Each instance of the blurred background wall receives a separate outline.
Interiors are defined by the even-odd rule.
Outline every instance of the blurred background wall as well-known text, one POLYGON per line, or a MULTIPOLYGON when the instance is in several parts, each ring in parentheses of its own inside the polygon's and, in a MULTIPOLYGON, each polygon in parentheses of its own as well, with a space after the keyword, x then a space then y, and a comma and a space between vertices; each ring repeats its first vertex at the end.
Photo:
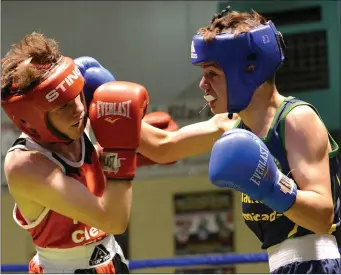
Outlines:
MULTIPOLYGON (((183 125, 207 119, 211 116, 207 110, 198 114, 203 105, 202 93, 198 88, 200 70, 190 65, 190 42, 192 36, 198 28, 207 24, 215 13, 219 11, 228 4, 222 1, 32 1, 6 1, 1 3, 1 57, 7 52, 12 44, 17 42, 26 34, 37 30, 59 41, 63 54, 74 58, 85 55, 94 57, 113 73, 117 79, 138 82, 147 87, 151 100, 150 110, 165 110, 171 113, 179 124, 183 125)), ((234 9, 248 10, 252 8, 272 19, 287 41, 287 61, 277 74, 277 82, 279 90, 286 95, 298 96, 316 106, 333 137, 341 144, 340 79, 340 1, 285 1, 228 1, 234 9)), ((200 192, 210 194, 218 189, 211 186, 207 178, 207 166, 209 154, 203 156, 184 160, 172 166, 157 166, 139 169, 137 179, 134 183, 134 197, 131 220, 128 232, 119 238, 130 259, 142 259, 177 256, 178 251, 175 239, 177 235, 176 226, 177 216, 175 212, 176 196, 200 192)), ((13 201, 10 196, 2 173, 1 220, 1 263, 27 263, 34 253, 30 238, 26 232, 15 225, 12 217, 13 201)), ((233 202, 228 208, 233 212, 232 228, 233 236, 231 252, 244 253, 261 251, 259 242, 244 225, 241 213, 240 194, 232 192, 233 202)), ((17 135, 17 131, 10 125, 6 116, 2 113, 1 119, 2 157, 17 135)), ((268 273, 267 264, 238 265, 235 271, 239 273, 268 273)), ((142 270, 146 272, 174 272, 174 268, 142 270)))

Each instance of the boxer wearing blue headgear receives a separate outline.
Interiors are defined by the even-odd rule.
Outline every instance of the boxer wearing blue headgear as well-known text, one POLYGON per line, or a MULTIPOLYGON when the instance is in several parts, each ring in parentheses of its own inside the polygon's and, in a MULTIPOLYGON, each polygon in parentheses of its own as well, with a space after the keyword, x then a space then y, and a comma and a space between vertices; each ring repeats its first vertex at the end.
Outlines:
POLYGON ((253 28, 248 32, 237 35, 235 33, 227 32, 217 34, 215 38, 208 43, 204 36, 198 34, 193 37, 191 48, 192 65, 200 64, 205 62, 214 63, 220 66, 225 76, 229 80, 226 82, 227 96, 227 112, 232 113, 238 113, 243 110, 248 106, 255 91, 259 86, 272 77, 277 69, 284 60, 284 44, 282 36, 276 29, 273 23, 270 21, 253 28))
POLYGON ((207 27, 201 28, 193 38, 191 46, 191 58, 194 65, 201 66, 204 74, 200 83, 200 88, 205 91, 205 99, 210 106, 213 113, 238 113, 239 118, 234 130, 225 132, 213 147, 209 165, 209 176, 212 183, 221 188, 232 188, 242 193, 243 215, 245 222, 262 243, 262 248, 268 250, 270 271, 274 273, 340 273, 340 256, 334 234, 336 229, 340 224, 340 201, 338 197, 341 171, 337 155, 339 147, 328 133, 315 108, 310 104, 291 97, 286 98, 277 91, 275 83, 275 73, 284 60, 284 42, 282 36, 271 21, 267 21, 256 12, 244 13, 233 11, 224 16, 228 9, 215 16, 207 27))

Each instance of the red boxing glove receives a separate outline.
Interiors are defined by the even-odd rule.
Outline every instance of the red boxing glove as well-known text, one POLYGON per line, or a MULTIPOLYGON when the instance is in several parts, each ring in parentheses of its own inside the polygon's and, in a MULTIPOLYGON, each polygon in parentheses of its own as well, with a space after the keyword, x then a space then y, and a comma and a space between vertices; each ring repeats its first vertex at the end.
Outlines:
POLYGON ((136 83, 120 81, 106 83, 97 88, 95 92, 89 108, 89 117, 94 134, 100 146, 103 147, 103 151, 104 173, 107 178, 116 179, 132 180, 135 176, 136 168, 136 149, 138 148, 140 140, 141 124, 149 102, 148 93, 144 87, 136 83))
MULTIPOLYGON (((143 121, 149 124, 150 125, 163 130, 171 132, 176 131, 180 128, 179 127, 176 122, 174 122, 169 114, 165 112, 161 112, 160 111, 156 112, 153 112, 145 115, 143 121)), ((138 152, 137 159, 137 167, 149 166, 157 164, 159 164, 149 159, 143 155, 139 153, 138 152)), ((167 163, 167 165, 177 163, 175 162, 170 162, 172 163, 167 163)))

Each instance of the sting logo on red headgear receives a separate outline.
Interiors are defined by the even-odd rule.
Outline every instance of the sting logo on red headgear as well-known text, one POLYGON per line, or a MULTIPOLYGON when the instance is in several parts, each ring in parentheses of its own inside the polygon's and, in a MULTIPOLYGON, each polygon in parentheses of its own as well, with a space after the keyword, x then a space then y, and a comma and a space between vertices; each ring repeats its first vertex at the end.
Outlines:
MULTIPOLYGON (((7 95, 2 97, 2 107, 8 116, 19 129, 39 142, 56 143, 70 141, 67 137, 53 129, 49 123, 47 117, 48 112, 67 103, 75 98, 82 93, 84 85, 84 80, 74 61, 70 58, 66 57, 61 57, 61 59, 49 69, 45 75, 34 85, 24 92, 16 91, 3 92, 7 95)), ((4 89, 11 89, 11 87, 7 87, 4 89)))
POLYGON ((78 78, 82 76, 81 73, 77 67, 68 75, 68 76, 57 85, 57 87, 48 93, 46 94, 45 98, 46 98, 48 102, 52 102, 58 98, 60 94, 66 92, 75 82, 78 78))

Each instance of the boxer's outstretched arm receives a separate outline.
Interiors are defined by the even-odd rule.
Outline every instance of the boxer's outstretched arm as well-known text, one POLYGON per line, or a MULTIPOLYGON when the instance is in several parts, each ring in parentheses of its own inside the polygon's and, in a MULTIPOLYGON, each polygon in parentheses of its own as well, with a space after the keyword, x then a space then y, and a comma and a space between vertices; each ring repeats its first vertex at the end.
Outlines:
POLYGON ((179 160, 184 158, 196 156, 210 152, 216 140, 226 131, 230 130, 233 126, 237 119, 236 115, 231 121, 227 116, 227 114, 219 114, 206 121, 193 124, 183 127, 177 131, 173 132, 164 131, 154 127, 144 122, 142 123, 141 138, 139 149, 139 152, 145 156, 158 163, 167 163, 179 160))
POLYGON ((333 204, 329 168, 329 159, 328 154, 329 150, 328 135, 325 127, 315 112, 309 106, 299 106, 294 109, 288 114, 285 124, 285 141, 288 160, 294 179, 300 190, 298 190, 296 200, 293 206, 284 214, 295 223, 318 234, 324 234, 330 231, 333 221, 333 204))
POLYGON ((4 165, 5 173, 10 192, 14 198, 21 198, 32 202, 52 210, 65 216, 101 230, 107 233, 116 234, 121 234, 125 232, 129 220, 132 194, 132 187, 130 181, 112 181, 108 180, 104 193, 101 198, 91 194, 85 186, 76 180, 63 174, 60 168, 54 163, 38 152, 14 151, 7 155, 4 165))

